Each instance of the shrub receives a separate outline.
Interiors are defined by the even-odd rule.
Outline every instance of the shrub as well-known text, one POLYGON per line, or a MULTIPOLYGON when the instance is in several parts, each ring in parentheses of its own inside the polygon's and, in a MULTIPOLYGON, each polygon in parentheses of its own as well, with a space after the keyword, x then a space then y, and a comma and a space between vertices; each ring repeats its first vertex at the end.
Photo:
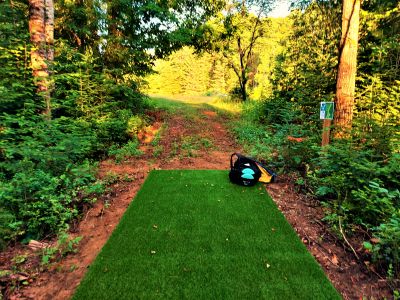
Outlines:
POLYGON ((111 146, 108 152, 109 155, 115 156, 115 159, 118 163, 125 159, 129 157, 139 156, 143 154, 143 152, 142 151, 138 149, 139 143, 138 139, 133 139, 128 142, 128 143, 121 147, 118 147, 118 145, 115 145, 111 146))
POLYGON ((397 212, 385 222, 381 224, 373 229, 374 236, 378 242, 374 245, 368 242, 364 242, 364 246, 367 250, 371 251, 373 260, 375 263, 379 263, 392 272, 391 277, 398 276, 400 273, 400 212, 398 209, 397 212))

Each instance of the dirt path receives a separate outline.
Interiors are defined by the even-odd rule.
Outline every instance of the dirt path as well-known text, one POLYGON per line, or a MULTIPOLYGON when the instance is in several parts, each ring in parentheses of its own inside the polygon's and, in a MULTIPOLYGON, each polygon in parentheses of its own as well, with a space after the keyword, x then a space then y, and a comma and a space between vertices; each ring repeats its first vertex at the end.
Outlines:
MULTIPOLYGON (((45 273, 38 274, 29 286, 14 293, 9 299, 70 299, 87 269, 109 237, 151 169, 229 169, 229 157, 233 152, 241 150, 227 130, 228 117, 204 106, 199 108, 189 115, 179 111, 173 114, 162 112, 152 113, 155 123, 141 134, 143 155, 138 158, 131 158, 119 164, 111 160, 103 161, 100 167, 99 176, 110 183, 111 191, 85 212, 81 222, 73 228, 72 236, 82 236, 78 253, 68 256, 45 273)), ((320 221, 322 214, 321 209, 314 205, 307 199, 298 195, 289 181, 282 181, 268 186, 268 190, 310 251, 320 263, 335 286, 341 293, 345 299, 359 299, 363 295, 381 298, 387 294, 387 287, 376 278, 365 275, 366 270, 330 237, 326 235, 326 228, 320 221)), ((26 251, 22 248, 17 250, 21 252, 26 251)))
POLYGON ((100 166, 99 177, 112 182, 111 186, 112 192, 106 195, 84 214, 82 221, 73 231, 73 236, 82 236, 78 253, 70 255, 58 264, 53 266, 50 271, 39 275, 31 285, 14 294, 10 299, 66 299, 70 298, 84 275, 87 269, 109 237, 151 169, 228 169, 230 154, 241 149, 235 143, 233 137, 228 134, 226 129, 227 117, 207 108, 196 108, 197 113, 186 116, 180 113, 170 114, 159 112, 154 114, 155 122, 143 135, 142 149, 145 154, 137 158, 131 158, 117 165, 113 160, 103 161, 100 166), (161 137, 158 142, 154 139, 161 130, 161 137))

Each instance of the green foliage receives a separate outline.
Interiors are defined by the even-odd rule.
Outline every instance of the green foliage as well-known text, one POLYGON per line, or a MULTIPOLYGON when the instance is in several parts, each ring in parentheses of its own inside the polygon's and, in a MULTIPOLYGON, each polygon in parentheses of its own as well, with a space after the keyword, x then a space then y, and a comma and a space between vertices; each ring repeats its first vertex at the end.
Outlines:
POLYGON ((63 257, 71 253, 76 253, 78 245, 82 238, 78 236, 72 239, 66 231, 61 231, 58 235, 57 243, 54 247, 50 247, 44 248, 41 261, 42 265, 47 265, 53 262, 58 261, 63 257))
MULTIPOLYGON (((56 16, 56 29, 55 60, 50 66, 54 83, 51 101, 52 119, 48 121, 38 114, 43 108, 42 98, 37 96, 30 67, 30 50, 27 18, 28 8, 26 4, 18 1, 2 1, 0 5, 2 13, 0 17, 0 66, 0 91, 1 95, 0 132, 0 247, 4 247, 11 240, 37 238, 57 234, 60 230, 64 230, 72 219, 77 217, 85 202, 93 202, 104 190, 103 184, 96 182, 94 159, 98 159, 107 153, 107 148, 114 144, 124 144, 130 139, 130 135, 135 134, 137 125, 134 120, 144 109, 144 98, 138 91, 137 81, 134 76, 124 79, 109 76, 96 44, 96 39, 83 38, 82 34, 94 37, 85 30, 98 24, 93 14, 83 18, 71 18, 68 24, 61 22, 60 16, 56 16), (74 47, 79 39, 83 43, 84 47, 74 47), (88 24, 89 20, 95 23, 88 24)), ((56 3, 56 13, 68 8, 70 13, 75 11, 75 4, 56 3)), ((135 147, 129 144, 123 151, 132 153, 135 147)))
POLYGON ((386 222, 382 223, 377 227, 373 228, 374 237, 379 241, 375 244, 372 244, 368 242, 364 242, 364 247, 372 253, 372 257, 374 261, 384 265, 388 270, 388 275, 389 279, 393 279, 400 271, 399 267, 400 261, 400 214, 398 210, 393 216, 389 218, 386 222))
POLYGON ((266 162, 273 167, 284 171, 297 171, 303 174, 307 169, 311 159, 315 156, 318 150, 314 147, 316 142, 317 137, 315 134, 312 120, 308 120, 296 103, 288 102, 283 98, 277 97, 255 105, 245 107, 242 113, 242 120, 237 123, 233 129, 240 143, 244 144, 246 152, 255 157, 266 162))
POLYGON ((265 158, 270 157, 273 152, 273 148, 270 142, 272 139, 272 137, 267 130, 252 122, 242 122, 233 123, 232 129, 237 139, 240 144, 244 145, 244 151, 253 157, 261 158, 265 158))
POLYGON ((118 163, 125 159, 129 157, 133 157, 142 155, 143 153, 142 151, 138 149, 139 143, 137 139, 133 139, 135 140, 131 140, 126 144, 121 147, 117 145, 115 145, 111 146, 108 152, 109 155, 115 156, 115 159, 117 163, 118 163))
POLYGON ((186 136, 182 138, 182 139, 179 146, 180 154, 181 156, 188 157, 194 157, 196 156, 196 152, 201 149, 206 149, 206 150, 212 147, 212 141, 206 138, 204 138, 197 136, 186 136))
POLYGON ((161 145, 156 145, 155 147, 154 145, 153 156, 154 158, 158 158, 163 152, 164 151, 164 147, 161 145))
POLYGON ((291 15, 293 30, 289 38, 284 41, 285 50, 277 56, 272 85, 275 90, 263 103, 249 111, 244 110, 244 119, 234 129, 239 141, 244 144, 247 152, 282 170, 299 172, 302 176, 296 182, 322 201, 327 213, 325 219, 335 230, 340 222, 344 230, 354 230, 360 226, 378 238, 379 244, 367 245, 376 263, 386 268, 392 267, 393 276, 399 276, 398 235, 391 233, 398 229, 400 172, 398 167, 400 146, 399 67, 396 58, 399 52, 399 37, 400 29, 398 25, 399 9, 394 1, 381 2, 369 1, 364 4, 361 19, 359 62, 353 130, 349 139, 333 140, 326 149, 321 149, 321 123, 318 112, 319 101, 332 101, 336 86, 337 44, 340 38, 338 13, 341 8, 333 2, 319 1, 303 7, 303 11, 294 11, 291 15))
POLYGON ((183 94, 186 95, 198 95, 225 94, 231 89, 233 84, 232 79, 232 75, 229 71, 223 58, 218 56, 205 53, 200 56, 193 53, 195 49, 187 47, 184 48, 174 53, 166 60, 157 60, 155 66, 155 73, 146 77, 149 86, 147 90, 150 94, 169 95, 183 94))
POLYGON ((93 168, 88 161, 84 161, 85 157, 89 157, 94 153, 96 144, 94 133, 88 128, 86 123, 71 123, 67 118, 62 118, 51 121, 44 121, 39 117, 30 117, 5 115, 2 119, 3 129, 1 133, 0 175, 0 197, 1 217, 0 230, 5 233, 2 237, 2 242, 24 236, 42 237, 49 232, 55 232, 66 227, 67 223, 77 216, 77 205, 92 193, 90 189, 85 193, 85 188, 95 181, 93 168))
POLYGON ((378 183, 371 181, 368 186, 364 187, 363 189, 353 190, 352 192, 352 196, 354 204, 357 208, 357 215, 362 216, 363 221, 367 224, 374 224, 378 225, 385 221, 387 217, 392 215, 396 212, 396 208, 400 206, 400 194, 399 190, 394 190, 390 191, 386 188, 380 187, 378 183))
POLYGON ((14 113, 25 106, 33 110, 34 102, 33 97, 35 90, 29 62, 31 47, 29 43, 29 35, 26 29, 28 25, 25 13, 28 8, 26 2, 16 1, 11 6, 11 1, 7 0, 0 3, 0 11, 2 12, 0 16, 0 67, 0 112, 14 113))
MULTIPOLYGON (((237 53, 237 42, 234 38, 241 37, 247 44, 251 38, 255 15, 247 16, 243 20, 236 15, 236 25, 231 24, 228 26, 237 28, 237 32, 228 38, 224 39, 228 30, 223 23, 224 16, 220 14, 217 18, 205 25, 203 35, 198 38, 193 48, 186 47, 170 55, 167 60, 157 60, 154 69, 155 73, 146 77, 148 84, 147 92, 151 94, 166 95, 202 95, 226 97, 230 94, 231 98, 241 101, 241 92, 237 75, 233 69, 232 63, 238 71, 240 62, 237 53), (198 47, 207 47, 208 51, 200 55, 194 50, 199 50, 198 47)), ((262 35, 258 36, 253 51, 254 52, 248 62, 249 66, 246 71, 248 94, 253 98, 258 99, 263 95, 272 95, 272 75, 276 56, 284 50, 280 40, 288 35, 290 28, 290 21, 286 19, 271 19, 262 18, 262 35)))

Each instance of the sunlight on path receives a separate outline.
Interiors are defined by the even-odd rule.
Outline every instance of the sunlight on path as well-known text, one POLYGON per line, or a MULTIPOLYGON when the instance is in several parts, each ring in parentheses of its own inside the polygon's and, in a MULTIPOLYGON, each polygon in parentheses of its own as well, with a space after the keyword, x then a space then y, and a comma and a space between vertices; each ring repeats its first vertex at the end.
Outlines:
POLYGON ((242 104, 235 102, 229 102, 223 98, 216 96, 201 96, 179 95, 168 95, 168 96, 152 94, 148 96, 153 100, 151 101, 157 100, 161 100, 165 105, 168 101, 173 102, 181 104, 188 104, 194 106, 209 105, 217 109, 223 110, 232 113, 237 113, 241 112, 242 108, 242 104))
POLYGON ((178 101, 190 104, 195 104, 210 103, 219 100, 219 98, 214 96, 200 96, 180 95, 169 95, 171 96, 159 95, 151 94, 150 97, 155 98, 162 98, 174 101, 178 101))

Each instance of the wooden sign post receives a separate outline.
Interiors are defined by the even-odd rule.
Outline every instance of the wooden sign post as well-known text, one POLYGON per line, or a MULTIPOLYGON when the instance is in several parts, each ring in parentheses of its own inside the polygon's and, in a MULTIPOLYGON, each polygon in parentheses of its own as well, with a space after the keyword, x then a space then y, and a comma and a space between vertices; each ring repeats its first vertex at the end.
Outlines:
POLYGON ((321 102, 320 105, 320 117, 323 121, 322 143, 322 147, 323 147, 329 144, 330 133, 331 123, 333 119, 334 113, 334 102, 321 102))

